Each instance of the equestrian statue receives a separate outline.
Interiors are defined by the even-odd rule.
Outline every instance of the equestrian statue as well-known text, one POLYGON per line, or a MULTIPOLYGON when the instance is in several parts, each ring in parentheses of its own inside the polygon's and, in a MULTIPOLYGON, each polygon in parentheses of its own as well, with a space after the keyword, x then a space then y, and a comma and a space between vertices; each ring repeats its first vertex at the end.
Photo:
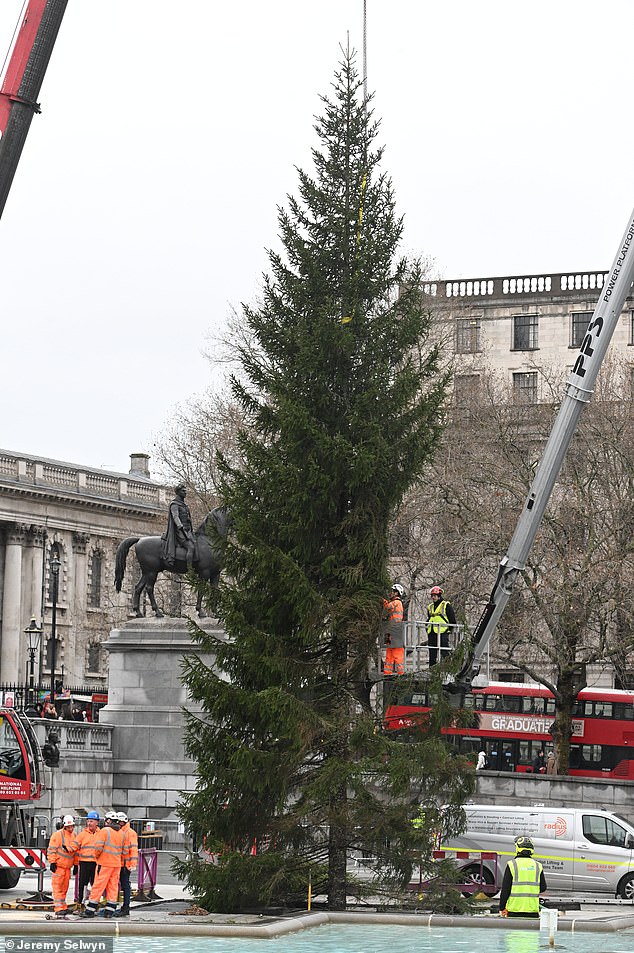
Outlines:
MULTIPOLYGON (((154 587, 159 573, 167 571, 182 575, 193 568, 200 580, 217 585, 221 568, 219 554, 207 532, 211 524, 219 536, 226 536, 231 521, 225 507, 216 507, 208 514, 195 532, 192 528, 191 514, 185 502, 186 489, 183 483, 175 487, 175 497, 170 505, 167 530, 162 536, 128 537, 119 546, 116 553, 115 572, 115 587, 117 592, 121 591, 128 553, 133 546, 141 571, 141 577, 134 590, 132 608, 135 615, 141 617, 140 601, 142 593, 146 591, 153 611, 158 618, 164 616, 155 600, 154 587)), ((196 610, 200 618, 205 616, 202 606, 202 589, 198 590, 196 610)))

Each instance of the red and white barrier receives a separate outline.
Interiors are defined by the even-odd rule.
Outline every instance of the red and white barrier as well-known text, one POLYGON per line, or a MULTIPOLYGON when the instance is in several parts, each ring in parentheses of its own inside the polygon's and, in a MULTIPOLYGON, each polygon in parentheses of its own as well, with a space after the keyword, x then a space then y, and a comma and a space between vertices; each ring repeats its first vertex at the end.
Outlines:
POLYGON ((40 849, 12 847, 0 848, 0 868, 15 868, 39 870, 40 869, 46 869, 46 852, 40 849))

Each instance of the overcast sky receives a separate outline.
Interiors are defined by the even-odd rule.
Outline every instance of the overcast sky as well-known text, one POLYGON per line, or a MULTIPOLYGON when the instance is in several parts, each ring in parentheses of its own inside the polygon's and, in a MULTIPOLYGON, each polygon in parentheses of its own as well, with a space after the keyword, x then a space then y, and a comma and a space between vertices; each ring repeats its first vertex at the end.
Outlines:
MULTIPOLYGON (((35 117, 0 225, 2 335, 0 447, 126 472, 131 451, 149 452, 174 407, 213 384, 218 374, 203 357, 209 334, 221 334, 232 309, 254 299, 267 263, 265 248, 278 248, 276 206, 297 190, 295 166, 310 168, 313 125, 347 39, 361 53, 363 0, 107 0, 70 0, 41 93, 42 114, 35 117)), ((434 258, 443 277, 481 277, 609 268, 634 201, 630 179, 634 140, 631 106, 631 75, 634 5, 630 2, 454 0, 367 0, 368 81, 386 149, 383 168, 392 176, 399 211, 405 215, 404 250, 434 258)), ((23 0, 0 0, 0 60, 10 42, 23 0)))

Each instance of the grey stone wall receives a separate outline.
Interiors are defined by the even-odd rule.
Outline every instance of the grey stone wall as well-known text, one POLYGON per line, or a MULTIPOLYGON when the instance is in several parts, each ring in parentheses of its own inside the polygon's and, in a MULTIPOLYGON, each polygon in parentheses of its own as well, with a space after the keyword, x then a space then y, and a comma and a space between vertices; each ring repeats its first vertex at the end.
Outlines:
MULTIPOLYGON (((109 703, 100 713, 100 719, 114 726, 113 743, 113 803, 133 817, 176 818, 175 810, 181 791, 194 789, 194 764, 186 757, 183 744, 183 706, 193 709, 181 680, 181 665, 184 654, 199 654, 186 619, 134 619, 111 631, 106 647, 109 653, 109 703)), ((212 619, 198 623, 221 641, 226 635, 212 619)), ((200 657, 209 664, 213 659, 200 657)))
POLYGON ((494 805, 530 806, 539 805, 572 809, 579 808, 600 808, 620 814, 634 824, 634 781, 607 781, 591 778, 567 777, 484 771, 477 774, 477 787, 473 802, 494 805))

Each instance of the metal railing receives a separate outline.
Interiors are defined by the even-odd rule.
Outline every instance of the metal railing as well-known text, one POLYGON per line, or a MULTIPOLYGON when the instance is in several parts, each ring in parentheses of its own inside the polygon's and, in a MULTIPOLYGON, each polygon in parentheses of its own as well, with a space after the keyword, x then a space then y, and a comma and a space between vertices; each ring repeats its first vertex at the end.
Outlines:
MULTIPOLYGON (((0 703, 21 710, 33 704, 38 704, 41 700, 50 694, 51 684, 49 679, 33 686, 32 690, 23 683, 0 683, 0 703)), ((77 697, 88 698, 95 694, 108 696, 107 688, 102 685, 64 686, 55 696, 55 702, 61 709, 73 705, 73 699, 77 697)))
MULTIPOLYGON (((429 653, 428 632, 429 622, 421 620, 403 622, 405 653, 404 668, 407 675, 429 668, 429 653)), ((445 636, 438 639, 439 643, 446 641, 446 645, 438 645, 437 661, 442 661, 444 655, 454 650, 462 641, 464 637, 464 624, 458 624, 452 625, 448 624, 445 636)))
POLYGON ((193 850, 192 837, 186 833, 184 822, 176 820, 144 818, 140 819, 131 817, 130 822, 132 829, 136 831, 139 837, 139 847, 154 847, 159 850, 178 851, 193 850))

